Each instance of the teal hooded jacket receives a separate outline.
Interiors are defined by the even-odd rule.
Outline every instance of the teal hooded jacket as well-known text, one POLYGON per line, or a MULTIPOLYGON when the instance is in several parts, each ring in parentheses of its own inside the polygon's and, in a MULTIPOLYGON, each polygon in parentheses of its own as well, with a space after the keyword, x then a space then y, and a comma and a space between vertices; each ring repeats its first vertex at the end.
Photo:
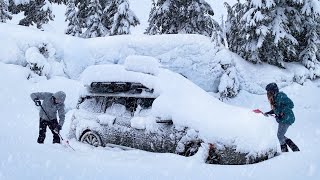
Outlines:
POLYGON ((290 125, 294 123, 295 122, 295 118, 294 114, 292 110, 294 106, 294 104, 290 98, 288 98, 286 94, 282 92, 279 92, 275 94, 274 100, 275 106, 274 113, 276 114, 278 123, 288 124, 290 125))

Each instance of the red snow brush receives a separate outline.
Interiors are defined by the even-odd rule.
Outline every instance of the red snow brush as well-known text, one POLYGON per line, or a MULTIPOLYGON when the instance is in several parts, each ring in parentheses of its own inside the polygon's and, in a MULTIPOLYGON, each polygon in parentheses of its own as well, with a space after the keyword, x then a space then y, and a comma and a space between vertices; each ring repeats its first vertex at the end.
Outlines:
POLYGON ((259 109, 254 109, 253 112, 258 113, 260 113, 265 114, 259 109))

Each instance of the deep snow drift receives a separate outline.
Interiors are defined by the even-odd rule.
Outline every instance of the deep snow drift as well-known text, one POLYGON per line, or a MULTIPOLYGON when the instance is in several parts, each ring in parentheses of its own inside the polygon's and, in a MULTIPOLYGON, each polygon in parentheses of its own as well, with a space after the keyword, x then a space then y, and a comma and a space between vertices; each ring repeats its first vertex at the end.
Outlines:
POLYGON ((0 36, 1 42, 6 45, 0 48, 0 62, 27 66, 30 57, 38 57, 36 61, 41 63, 47 77, 59 75, 74 79, 78 79, 83 70, 90 65, 105 64, 123 64, 127 56, 135 55, 141 55, 154 57, 159 60, 162 66, 183 75, 206 91, 217 92, 218 88, 221 83, 221 77, 225 70, 221 68, 221 63, 229 63, 234 65, 236 69, 236 75, 240 83, 240 88, 256 94, 263 94, 265 85, 271 82, 276 82, 282 87, 288 86, 294 82, 304 83, 308 75, 307 69, 301 65, 297 64, 286 64, 287 69, 282 69, 269 65, 264 64, 260 65, 254 65, 244 61, 240 57, 224 48, 216 48, 208 37, 197 35, 159 35, 155 36, 141 35, 129 35, 107 37, 90 39, 82 39, 50 32, 44 32, 34 29, 20 26, 5 24, 0 24, 0 36), (46 49, 45 58, 40 54, 35 52, 35 48, 41 49, 46 49))
MULTIPOLYGON (((41 79, 36 83, 27 80, 28 70, 19 66, 0 63, 0 80, 3 84, 0 88, 1 110, 1 118, 0 143, 1 147, 0 160, 0 179, 99 179, 103 178, 120 179, 126 178, 139 179, 206 179, 210 178, 227 179, 316 179, 320 177, 319 167, 320 157, 318 152, 320 139, 320 133, 318 117, 320 108, 317 102, 320 82, 308 82, 303 86, 296 84, 282 89, 292 98, 296 105, 294 109, 297 119, 296 123, 289 129, 287 136, 291 138, 299 145, 301 152, 294 153, 290 152, 257 164, 246 166, 221 166, 204 164, 197 156, 188 158, 172 154, 166 154, 150 153, 137 150, 125 151, 115 148, 92 148, 75 141, 70 142, 77 152, 57 145, 51 145, 52 137, 51 133, 47 131, 47 138, 44 145, 38 145, 36 141, 38 133, 38 110, 30 99, 29 94, 35 91, 52 91, 62 90, 67 93, 66 106, 67 110, 75 107, 78 92, 83 88, 79 82, 60 77, 55 77, 50 80, 41 79), (127 173, 122 173, 125 168, 127 173)), ((243 90, 235 99, 229 100, 231 104, 253 108, 259 107, 263 110, 270 110, 265 95, 252 95, 243 90)), ((65 137, 69 130, 71 110, 69 111, 61 134, 65 137)), ((244 128, 253 128, 249 126, 244 128)))

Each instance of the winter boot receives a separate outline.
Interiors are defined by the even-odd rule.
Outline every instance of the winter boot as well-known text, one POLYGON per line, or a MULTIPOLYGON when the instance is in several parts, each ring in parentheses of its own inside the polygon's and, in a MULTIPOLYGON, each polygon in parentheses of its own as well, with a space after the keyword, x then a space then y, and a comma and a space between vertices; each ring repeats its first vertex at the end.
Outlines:
POLYGON ((282 146, 281 144, 281 151, 284 152, 288 152, 287 144, 283 144, 282 146))
POLYGON ((286 139, 286 144, 291 148, 293 152, 298 151, 300 151, 297 145, 290 139, 286 139))

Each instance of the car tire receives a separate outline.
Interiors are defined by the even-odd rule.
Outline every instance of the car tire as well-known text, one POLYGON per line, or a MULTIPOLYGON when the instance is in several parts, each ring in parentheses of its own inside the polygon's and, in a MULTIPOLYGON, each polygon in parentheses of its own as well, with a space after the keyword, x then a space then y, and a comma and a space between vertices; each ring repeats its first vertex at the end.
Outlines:
POLYGON ((99 137, 98 133, 94 132, 89 130, 89 131, 84 132, 82 136, 80 138, 80 142, 91 145, 96 147, 101 146, 102 146, 102 142, 100 136, 99 137))
POLYGON ((190 141, 192 142, 187 142, 189 143, 185 144, 185 150, 183 154, 181 155, 188 157, 192 156, 198 152, 200 145, 201 147, 201 142, 199 141, 190 141))

